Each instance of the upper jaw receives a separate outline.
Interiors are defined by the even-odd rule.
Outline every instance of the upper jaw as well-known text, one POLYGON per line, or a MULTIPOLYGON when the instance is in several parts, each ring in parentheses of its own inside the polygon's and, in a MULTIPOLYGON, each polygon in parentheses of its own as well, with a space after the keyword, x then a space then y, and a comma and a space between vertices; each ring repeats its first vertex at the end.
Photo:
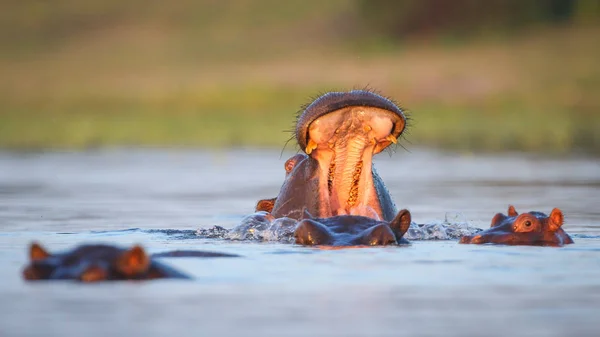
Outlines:
POLYGON ((319 97, 304 108, 302 113, 298 117, 296 125, 296 138, 302 150, 305 150, 308 145, 309 140, 308 127, 315 121, 325 116, 350 108, 358 108, 368 110, 374 110, 385 111, 394 121, 391 133, 394 137, 398 138, 405 128, 406 118, 403 110, 394 102, 387 98, 368 90, 354 90, 347 92, 329 92, 319 97))
POLYGON ((397 139, 404 129, 404 120, 395 113, 378 108, 357 106, 341 109, 320 117, 311 122, 307 129, 307 141, 303 150, 309 155, 316 150, 324 151, 342 149, 367 151, 372 155, 380 152, 392 143, 397 143, 397 139))

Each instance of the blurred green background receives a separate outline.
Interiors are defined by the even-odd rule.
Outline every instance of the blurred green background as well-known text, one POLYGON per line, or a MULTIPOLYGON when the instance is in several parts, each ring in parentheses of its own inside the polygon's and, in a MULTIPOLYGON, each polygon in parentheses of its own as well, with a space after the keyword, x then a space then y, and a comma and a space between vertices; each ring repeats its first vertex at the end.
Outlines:
POLYGON ((600 155, 600 0, 451 0, 325 0, 229 0, 173 1, 143 0, 4 0, 0 6, 0 147, 13 149, 82 148, 110 146, 265 146, 281 148, 290 135, 297 109, 321 91, 371 87, 396 100, 411 113, 413 120, 406 147, 430 146, 468 151, 532 151, 558 154, 573 153, 600 155))

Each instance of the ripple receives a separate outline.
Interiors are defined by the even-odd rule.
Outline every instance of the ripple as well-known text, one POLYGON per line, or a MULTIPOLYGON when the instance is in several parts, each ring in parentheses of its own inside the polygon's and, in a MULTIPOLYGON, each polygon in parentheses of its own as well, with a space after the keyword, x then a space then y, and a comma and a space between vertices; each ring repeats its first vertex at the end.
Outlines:
MULTIPOLYGON (((171 239, 178 240, 186 240, 203 238, 208 237, 198 234, 199 230, 193 230, 171 229, 151 229, 142 231, 145 233, 152 234, 158 234, 167 236, 171 239)), ((220 228, 224 230, 222 227, 216 226, 214 228, 220 228)))
MULTIPOLYGON (((103 231, 105 230, 99 231, 90 231, 90 233, 94 235, 109 236, 115 236, 125 234, 138 232, 142 232, 143 230, 139 228, 131 228, 127 229, 117 230, 113 230, 103 231)), ((70 233, 64 233, 67 234, 72 234, 70 233)))
POLYGON ((413 262, 417 264, 450 264, 461 263, 464 261, 460 260, 414 260, 413 262))
POLYGON ((569 234, 570 236, 574 238, 589 239, 600 239, 600 235, 596 235, 582 234, 569 234))

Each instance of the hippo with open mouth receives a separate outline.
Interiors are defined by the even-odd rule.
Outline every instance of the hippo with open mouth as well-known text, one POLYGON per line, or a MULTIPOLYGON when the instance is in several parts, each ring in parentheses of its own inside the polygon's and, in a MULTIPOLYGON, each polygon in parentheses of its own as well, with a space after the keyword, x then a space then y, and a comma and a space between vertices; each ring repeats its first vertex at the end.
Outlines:
POLYGON ((155 257, 233 257, 237 255, 214 252, 196 251, 172 251, 150 255, 140 246, 136 245, 128 249, 102 244, 86 244, 65 252, 51 254, 39 244, 34 242, 29 247, 29 263, 23 271, 23 278, 28 281, 41 280, 74 280, 84 282, 90 282, 124 280, 145 280, 167 278, 188 279, 188 276, 156 260, 155 257))
POLYGON ((402 109, 389 99, 370 91, 362 90, 355 90, 348 92, 331 92, 323 95, 305 107, 297 119, 295 135, 298 144, 304 153, 296 154, 285 163, 286 177, 277 198, 258 201, 257 210, 269 211, 275 218, 286 217, 301 220, 305 210, 317 218, 324 218, 343 215, 356 215, 384 221, 392 221, 398 213, 395 205, 386 187, 373 166, 372 157, 396 142, 405 129, 407 120, 402 109))
POLYGON ((507 216, 501 213, 497 213, 492 220, 490 228, 472 236, 465 236, 460 239, 460 243, 467 244, 483 244, 488 243, 509 245, 561 246, 573 243, 572 239, 562 228, 564 221, 564 216, 561 210, 557 208, 553 209, 549 216, 541 212, 533 211, 519 214, 511 204, 508 209, 507 216))
POLYGON ((398 212, 386 187, 373 166, 372 157, 396 142, 405 130, 407 119, 402 109, 389 99, 370 91, 354 90, 349 92, 331 92, 321 96, 305 107, 297 119, 295 137, 303 153, 297 154, 288 159, 284 166, 286 173, 285 180, 277 197, 258 201, 256 211, 268 212, 273 218, 290 218, 299 221, 294 232, 296 243, 304 245, 330 245, 339 246, 362 245, 385 245, 409 242, 403 237, 411 222, 410 212, 406 210, 398 212))

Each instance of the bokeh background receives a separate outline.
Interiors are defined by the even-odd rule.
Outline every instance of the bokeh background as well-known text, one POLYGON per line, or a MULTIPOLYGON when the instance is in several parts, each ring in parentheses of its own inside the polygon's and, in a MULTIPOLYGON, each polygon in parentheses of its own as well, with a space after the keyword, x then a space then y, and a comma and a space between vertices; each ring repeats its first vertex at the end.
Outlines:
POLYGON ((467 151, 515 151, 600 155, 600 0, 573 0, 404 0, 255 0, 186 0, 170 1, 148 0, 3 0, 0 15, 0 147, 12 149, 76 149, 115 146, 204 147, 258 146, 282 148, 300 106, 322 91, 370 87, 396 100, 411 113, 413 123, 404 146, 428 146, 467 151))

